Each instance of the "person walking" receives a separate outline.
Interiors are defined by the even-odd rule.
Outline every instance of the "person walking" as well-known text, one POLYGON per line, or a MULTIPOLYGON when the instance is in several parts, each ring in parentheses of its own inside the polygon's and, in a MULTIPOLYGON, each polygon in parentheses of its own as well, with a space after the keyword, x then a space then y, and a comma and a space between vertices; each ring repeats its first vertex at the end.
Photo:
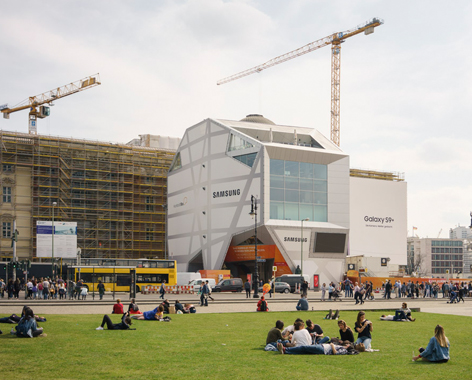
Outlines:
POLYGON ((162 281, 161 286, 159 290, 160 294, 160 298, 163 299, 164 299, 164 298, 166 291, 165 280, 163 280, 163 283, 162 281))
POLYGON ((200 302, 200 306, 208 306, 208 301, 207 297, 208 293, 208 287, 207 283, 202 283, 201 289, 200 302))
POLYGON ((250 298, 251 296, 251 286, 249 282, 249 281, 248 279, 244 285, 246 293, 246 298, 250 298))

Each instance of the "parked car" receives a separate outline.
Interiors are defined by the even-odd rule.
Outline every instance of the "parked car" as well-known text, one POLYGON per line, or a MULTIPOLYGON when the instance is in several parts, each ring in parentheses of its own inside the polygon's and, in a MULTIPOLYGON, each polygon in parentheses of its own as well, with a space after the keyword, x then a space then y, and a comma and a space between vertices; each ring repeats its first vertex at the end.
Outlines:
MULTIPOLYGON (((290 293, 291 289, 290 285, 288 283, 284 282, 275 282, 275 292, 278 293, 286 293, 286 294, 290 293)), ((259 293, 261 293, 263 292, 263 288, 261 287, 259 287, 259 293)))
POLYGON ((241 278, 234 278, 232 279, 224 279, 219 282, 212 290, 215 292, 242 292, 243 288, 243 282, 241 278))
POLYGON ((308 276, 304 275, 295 275, 292 274, 288 275, 283 275, 275 279, 276 282, 285 282, 289 284, 291 288, 291 293, 295 292, 297 283, 299 286, 303 281, 308 279, 308 276))
POLYGON ((202 282, 206 282, 208 279, 209 283, 210 289, 213 289, 214 285, 215 287, 216 282, 214 279, 210 278, 204 278, 200 279, 192 280, 189 284, 189 285, 194 287, 194 291, 197 292, 199 292, 200 291, 202 282))

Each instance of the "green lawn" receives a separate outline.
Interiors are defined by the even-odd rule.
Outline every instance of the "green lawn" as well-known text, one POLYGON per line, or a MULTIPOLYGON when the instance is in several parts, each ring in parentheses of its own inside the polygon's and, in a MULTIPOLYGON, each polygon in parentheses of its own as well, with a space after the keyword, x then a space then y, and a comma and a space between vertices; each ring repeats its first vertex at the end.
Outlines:
MULTIPOLYGON (((295 318, 311 319, 321 325, 326 335, 338 336, 337 322, 323 320, 324 312, 279 312, 257 313, 172 315, 172 322, 133 321, 137 331, 95 331, 101 320, 101 315, 46 315, 48 321, 39 325, 44 327, 47 337, 30 339, 18 338, 8 333, 12 325, 0 324, 3 333, 0 337, 0 366, 3 379, 158 379, 307 379, 443 379, 471 378, 469 353, 470 333, 469 329, 470 317, 415 313, 416 322, 405 323, 380 321, 379 316, 386 312, 367 312, 367 318, 373 321, 373 348, 381 351, 350 356, 284 355, 263 350, 267 333, 277 319, 283 319, 286 325, 293 323, 295 318), (448 364, 412 363, 412 351, 426 345, 433 334, 434 328, 438 323, 443 325, 451 344, 451 360, 448 364)), ((357 312, 341 312, 341 317, 353 328, 357 312)), ((112 316, 114 322, 119 323, 119 316, 112 316)))

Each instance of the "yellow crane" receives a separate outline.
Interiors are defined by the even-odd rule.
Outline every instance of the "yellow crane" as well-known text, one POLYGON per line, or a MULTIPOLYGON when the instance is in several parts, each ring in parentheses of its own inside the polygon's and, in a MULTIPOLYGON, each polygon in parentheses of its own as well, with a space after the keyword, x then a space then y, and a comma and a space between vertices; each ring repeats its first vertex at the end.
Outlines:
POLYGON ((53 101, 54 101, 90 88, 97 86, 101 84, 98 73, 79 80, 38 95, 30 97, 12 108, 8 108, 8 104, 0 105, 0 110, 5 119, 9 119, 11 113, 12 113, 30 108, 28 130, 30 134, 37 134, 37 118, 44 118, 50 115, 50 109, 44 104, 53 105, 53 101))
POLYGON ((384 21, 378 18, 374 18, 356 27, 346 31, 336 33, 310 43, 292 51, 272 59, 262 64, 234 75, 225 78, 217 82, 217 86, 261 71, 276 65, 308 53, 331 44, 331 141, 340 147, 340 61, 341 45, 346 39, 363 32, 367 35, 374 33, 374 28, 382 25, 384 21))

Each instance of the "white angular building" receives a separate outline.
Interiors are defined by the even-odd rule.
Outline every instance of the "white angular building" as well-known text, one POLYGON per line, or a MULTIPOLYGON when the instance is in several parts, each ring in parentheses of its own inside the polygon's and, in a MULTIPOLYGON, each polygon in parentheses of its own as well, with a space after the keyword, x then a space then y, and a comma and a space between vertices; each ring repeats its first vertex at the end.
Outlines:
POLYGON ((319 275, 319 282, 339 281, 345 271, 345 260, 349 237, 349 157, 328 139, 313 128, 279 126, 259 115, 251 115, 240 121, 207 119, 186 130, 168 174, 168 256, 177 260, 179 271, 195 271, 201 269, 230 269, 234 277, 246 278, 246 274, 253 273, 255 264, 255 222, 249 214, 251 210, 251 195, 257 199, 257 244, 260 278, 266 280, 272 276, 273 266, 277 267, 276 275, 295 272, 297 266, 302 266, 304 275, 319 275))

